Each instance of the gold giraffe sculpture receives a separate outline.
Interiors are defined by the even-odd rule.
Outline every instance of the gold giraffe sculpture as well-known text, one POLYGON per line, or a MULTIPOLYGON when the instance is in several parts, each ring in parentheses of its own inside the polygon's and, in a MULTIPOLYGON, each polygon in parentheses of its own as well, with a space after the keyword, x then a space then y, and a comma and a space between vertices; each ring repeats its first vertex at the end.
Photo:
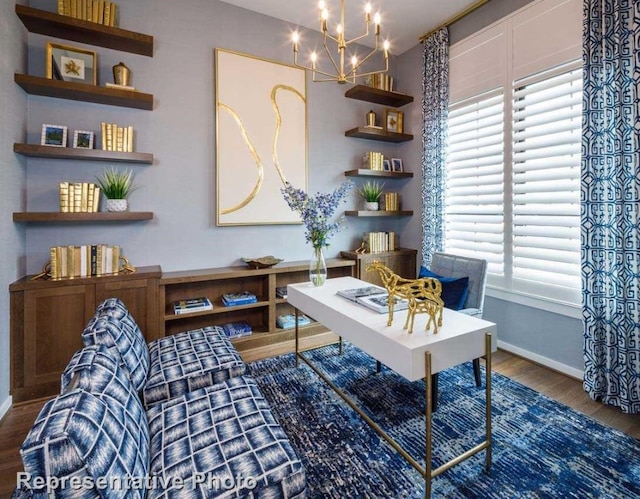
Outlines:
POLYGON ((388 317, 387 326, 391 326, 393 319, 395 297, 406 299, 409 303, 407 318, 403 327, 410 335, 413 330, 415 313, 425 313, 429 315, 425 328, 428 332, 432 323, 434 327, 434 334, 438 333, 438 327, 442 325, 442 318, 444 305, 441 297, 442 287, 439 280, 431 278, 407 279, 400 277, 379 261, 375 261, 367 268, 367 272, 376 271, 388 293, 388 317))

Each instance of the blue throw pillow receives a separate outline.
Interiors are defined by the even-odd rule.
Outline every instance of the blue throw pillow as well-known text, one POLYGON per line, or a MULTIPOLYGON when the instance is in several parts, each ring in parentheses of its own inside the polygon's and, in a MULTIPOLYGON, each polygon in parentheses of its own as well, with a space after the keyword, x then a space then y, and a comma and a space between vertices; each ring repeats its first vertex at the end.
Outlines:
POLYGON ((455 310, 460 310, 463 308, 467 298, 469 283, 469 277, 462 277, 458 278, 441 276, 432 272, 425 267, 421 267, 418 278, 422 278, 425 277, 434 278, 440 281, 442 286, 442 291, 441 296, 445 307, 455 310))

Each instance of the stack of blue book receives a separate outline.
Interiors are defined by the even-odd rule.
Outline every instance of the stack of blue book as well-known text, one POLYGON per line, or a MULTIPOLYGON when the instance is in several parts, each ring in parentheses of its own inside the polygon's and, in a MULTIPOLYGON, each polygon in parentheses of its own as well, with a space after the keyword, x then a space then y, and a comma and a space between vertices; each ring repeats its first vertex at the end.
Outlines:
MULTIPOLYGON (((292 314, 282 314, 277 317, 276 320, 277 327, 284 329, 289 329, 295 327, 295 316, 292 314)), ((302 326, 310 324, 311 322, 310 318, 302 314, 299 314, 298 319, 298 326, 302 326)))
POLYGON ((249 291, 244 291, 237 293, 227 293, 222 295, 222 301, 225 306, 234 306, 255 303, 257 302, 257 296, 249 291))
POLYGON ((224 324, 222 326, 225 332, 226 336, 230 338, 234 338, 251 335, 252 333, 252 327, 248 322, 244 321, 237 321, 224 324))

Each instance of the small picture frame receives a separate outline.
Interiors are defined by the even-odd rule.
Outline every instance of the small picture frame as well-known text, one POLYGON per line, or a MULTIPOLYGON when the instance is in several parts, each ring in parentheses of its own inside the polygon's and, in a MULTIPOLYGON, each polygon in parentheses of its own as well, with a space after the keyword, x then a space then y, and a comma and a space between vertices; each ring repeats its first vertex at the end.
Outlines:
POLYGON ((83 131, 78 130, 74 131, 73 144, 73 148, 93 149, 94 139, 94 133, 90 131, 83 131))
POLYGON ((48 42, 46 49, 46 77, 50 79, 60 80, 69 82, 84 83, 93 85, 97 85, 96 52, 89 50, 48 42))
POLYGON ((398 133, 403 133, 403 112, 395 109, 384 109, 384 129, 389 132, 398 133))
POLYGON ((391 166, 391 164, 389 159, 383 159, 383 171, 387 171, 388 172, 392 171, 391 166))
POLYGON ((398 158, 391 158, 391 171, 396 172, 403 172, 403 166, 402 159, 398 158))
POLYGON ((67 147, 67 126, 54 125, 48 124, 43 124, 42 127, 41 141, 41 145, 51 146, 58 147, 67 147))

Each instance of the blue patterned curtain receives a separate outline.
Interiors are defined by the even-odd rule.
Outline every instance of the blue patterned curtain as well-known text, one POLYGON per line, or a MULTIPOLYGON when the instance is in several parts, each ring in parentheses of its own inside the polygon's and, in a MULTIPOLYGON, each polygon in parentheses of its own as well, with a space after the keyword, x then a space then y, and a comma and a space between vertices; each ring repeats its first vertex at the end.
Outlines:
POLYGON ((443 250, 444 240, 444 204, 446 149, 448 136, 449 72, 449 38, 447 28, 442 28, 423 41, 423 77, 422 88, 423 92, 422 105, 423 117, 422 140, 422 238, 421 251, 422 265, 429 266, 434 252, 443 250))
POLYGON ((640 62, 640 3, 636 0, 584 0, 584 67, 582 189, 582 260, 585 374, 584 386, 590 397, 621 408, 625 413, 640 413, 640 139, 640 62))

